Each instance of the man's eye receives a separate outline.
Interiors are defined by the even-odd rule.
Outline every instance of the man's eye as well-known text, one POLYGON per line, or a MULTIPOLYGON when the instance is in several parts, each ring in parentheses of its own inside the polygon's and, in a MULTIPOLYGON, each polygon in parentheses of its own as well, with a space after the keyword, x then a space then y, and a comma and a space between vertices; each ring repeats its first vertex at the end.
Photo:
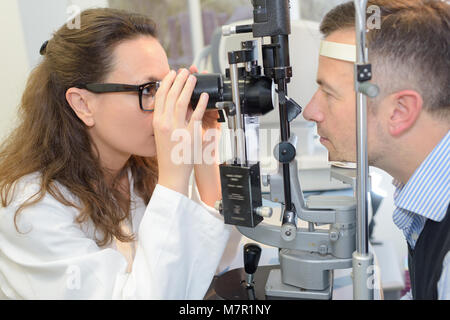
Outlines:
POLYGON ((322 90, 328 100, 330 98, 334 98, 336 97, 332 94, 326 91, 322 90))
POLYGON ((331 94, 324 90, 322 90, 323 93, 327 98, 331 96, 331 94))

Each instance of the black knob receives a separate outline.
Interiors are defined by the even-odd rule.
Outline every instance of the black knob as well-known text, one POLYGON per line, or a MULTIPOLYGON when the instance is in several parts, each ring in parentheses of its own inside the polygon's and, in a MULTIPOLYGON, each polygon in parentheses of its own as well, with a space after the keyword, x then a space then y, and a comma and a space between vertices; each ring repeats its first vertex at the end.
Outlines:
POLYGON ((253 274, 255 273, 258 266, 259 261, 261 253, 261 248, 256 244, 246 244, 244 247, 244 264, 245 272, 248 274, 253 274))

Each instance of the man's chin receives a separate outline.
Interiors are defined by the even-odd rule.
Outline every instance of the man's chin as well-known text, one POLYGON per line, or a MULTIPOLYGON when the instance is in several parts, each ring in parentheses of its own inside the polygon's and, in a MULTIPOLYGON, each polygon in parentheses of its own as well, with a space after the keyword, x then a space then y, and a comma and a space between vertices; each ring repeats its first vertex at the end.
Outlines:
POLYGON ((346 162, 356 162, 355 158, 354 158, 347 156, 340 155, 329 151, 328 156, 328 161, 346 162))

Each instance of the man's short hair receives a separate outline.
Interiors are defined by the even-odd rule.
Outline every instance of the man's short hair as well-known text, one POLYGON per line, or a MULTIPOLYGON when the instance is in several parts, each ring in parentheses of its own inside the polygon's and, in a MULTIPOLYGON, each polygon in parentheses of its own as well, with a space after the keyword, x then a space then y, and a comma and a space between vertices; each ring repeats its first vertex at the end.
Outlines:
MULTIPOLYGON (((367 40, 369 51, 369 57, 374 69, 374 80, 381 88, 380 99, 391 93, 406 89, 416 90, 422 96, 424 103, 424 109, 447 122, 450 116, 450 5, 448 0, 369 0, 368 7, 377 6, 381 15, 381 21, 380 28, 371 29, 368 33, 367 40)), ((323 35, 327 37, 335 31, 353 28, 355 27, 355 10, 353 1, 339 5, 329 12, 322 21, 320 28, 323 35)), ((372 16, 368 12, 368 17, 372 16)))

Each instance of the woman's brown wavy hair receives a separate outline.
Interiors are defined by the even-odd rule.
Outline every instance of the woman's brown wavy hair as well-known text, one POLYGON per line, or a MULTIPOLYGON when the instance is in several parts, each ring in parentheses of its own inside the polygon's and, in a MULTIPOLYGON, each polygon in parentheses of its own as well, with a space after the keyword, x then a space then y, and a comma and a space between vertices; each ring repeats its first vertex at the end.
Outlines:
POLYGON ((81 211, 76 222, 81 223, 90 219, 103 237, 95 240, 100 247, 108 244, 115 237, 121 241, 131 241, 135 236, 125 234, 120 227, 122 221, 130 217, 129 206, 118 205, 124 199, 117 187, 119 179, 130 169, 134 179, 134 187, 137 193, 147 204, 157 182, 157 163, 155 158, 147 158, 132 156, 112 184, 106 182, 105 176, 107 172, 100 165, 98 154, 93 146, 85 125, 76 115, 66 100, 65 95, 68 89, 79 84, 103 82, 113 66, 113 49, 120 43, 143 35, 156 37, 155 23, 147 17, 118 10, 103 8, 83 11, 80 15, 80 29, 72 29, 65 25, 56 32, 42 51, 43 61, 30 73, 18 112, 20 121, 18 126, 0 147, 0 198, 2 207, 7 207, 11 202, 16 182, 26 175, 38 172, 41 176, 40 190, 21 205, 16 212, 14 219, 17 229, 16 216, 25 208, 37 203, 48 193, 64 205, 73 206, 81 211), (78 202, 66 198, 58 188, 57 183, 62 185, 78 198, 78 202))

